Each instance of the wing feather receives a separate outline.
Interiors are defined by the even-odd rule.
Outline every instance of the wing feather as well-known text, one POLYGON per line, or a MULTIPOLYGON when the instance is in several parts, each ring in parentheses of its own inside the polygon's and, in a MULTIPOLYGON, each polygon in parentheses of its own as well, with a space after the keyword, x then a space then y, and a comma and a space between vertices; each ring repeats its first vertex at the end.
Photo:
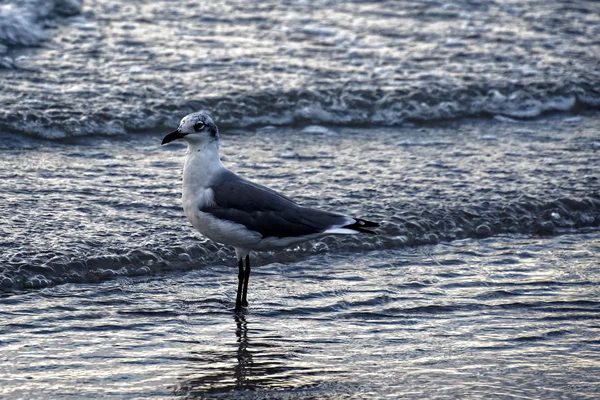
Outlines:
POLYGON ((243 225, 250 230, 260 233, 264 237, 295 237, 320 233, 332 227, 344 225, 351 219, 341 215, 300 206, 290 199, 268 188, 251 182, 239 177, 230 171, 224 171, 211 187, 214 193, 214 203, 199 210, 219 218, 243 225))

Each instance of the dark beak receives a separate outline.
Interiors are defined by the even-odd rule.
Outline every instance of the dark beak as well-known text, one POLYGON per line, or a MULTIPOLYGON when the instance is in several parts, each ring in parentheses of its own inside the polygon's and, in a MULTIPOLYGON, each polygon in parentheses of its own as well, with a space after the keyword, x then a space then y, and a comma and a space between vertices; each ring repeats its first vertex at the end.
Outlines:
POLYGON ((164 145, 175 140, 183 138, 186 135, 182 134, 179 130, 176 130, 166 135, 163 139, 161 145, 164 145))

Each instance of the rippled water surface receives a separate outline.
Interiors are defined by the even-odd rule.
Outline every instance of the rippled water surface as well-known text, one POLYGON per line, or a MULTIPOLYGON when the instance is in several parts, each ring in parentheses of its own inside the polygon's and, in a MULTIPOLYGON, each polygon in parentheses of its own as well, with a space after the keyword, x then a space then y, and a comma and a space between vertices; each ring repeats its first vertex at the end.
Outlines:
POLYGON ((591 1, 492 0, 488 1, 317 1, 55 0, 0 0, 0 399, 125 398, 407 398, 600 399, 600 295, 598 257, 600 250, 600 3, 591 1), (245 177, 278 190, 302 204, 381 222, 378 234, 325 238, 282 251, 254 254, 247 314, 233 314, 237 271, 232 249, 200 237, 185 219, 181 208, 181 174, 184 152, 182 145, 159 146, 162 136, 176 127, 183 115, 203 109, 220 127, 223 164, 245 177))
MULTIPOLYGON (((504 233, 550 235, 600 225, 598 116, 560 117, 517 125, 509 122, 461 122, 441 128, 339 129, 314 126, 302 129, 265 129, 222 132, 222 151, 225 165, 246 177, 286 193, 299 203, 372 219, 383 223, 378 236, 331 237, 278 254, 258 254, 258 263, 296 259, 325 251, 389 249, 504 233)), ((0 188, 7 196, 0 206, 2 244, 0 282, 3 292, 71 282, 98 282, 120 275, 146 275, 171 269, 190 268, 233 260, 232 250, 201 238, 186 221, 181 208, 181 172, 185 148, 180 145, 159 146, 162 135, 134 135, 125 139, 84 138, 70 143, 38 141, 8 135, 0 136, 2 149, 0 188)))
POLYGON ((130 397, 143 398, 385 398, 552 398, 595 399, 600 391, 600 300, 598 256, 600 249, 599 234, 580 234, 541 239, 504 236, 481 240, 466 240, 415 249, 318 255, 301 262, 268 264, 254 269, 250 295, 251 307, 244 317, 235 317, 231 311, 235 295, 235 268, 219 264, 184 273, 173 273, 150 278, 120 279, 99 285, 71 284, 3 299, 0 334, 0 395, 4 398, 130 397))
POLYGON ((0 322, 0 398, 132 397, 311 398, 449 398, 598 398, 600 312, 598 208, 597 115, 580 117, 561 116, 517 125, 510 122, 462 121, 448 126, 397 129, 277 128, 222 132, 224 163, 235 171, 286 193, 302 203, 380 220, 380 235, 324 239, 281 252, 256 254, 250 286, 250 311, 239 318, 232 313, 237 275, 232 250, 200 238, 183 218, 179 202, 183 146, 158 147, 161 135, 138 135, 125 139, 90 138, 58 143, 2 135, 2 219, 2 290, 0 322))
POLYGON ((5 0, 8 5, 0 6, 0 56, 4 40, 6 53, 0 60, 0 129, 53 138, 94 134, 115 135, 155 128, 170 128, 185 114, 205 108, 225 127, 322 123, 342 125, 399 125, 408 120, 424 121, 495 115, 530 118, 546 112, 600 107, 600 5, 595 1, 552 2, 540 0, 436 1, 317 1, 273 0, 257 2, 221 0, 201 3, 183 0, 88 1, 66 0, 5 0), (44 51, 38 52, 16 47, 14 43, 42 45, 44 51), (29 37, 36 32, 49 38, 44 41, 29 37), (25 22, 14 15, 29 15, 25 22))

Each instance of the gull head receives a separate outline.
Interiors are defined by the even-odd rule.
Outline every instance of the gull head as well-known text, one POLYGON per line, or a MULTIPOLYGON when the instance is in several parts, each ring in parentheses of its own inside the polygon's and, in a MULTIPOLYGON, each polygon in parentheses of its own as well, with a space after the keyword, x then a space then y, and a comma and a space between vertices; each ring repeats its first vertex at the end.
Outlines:
POLYGON ((161 144, 163 145, 179 139, 184 139, 189 145, 204 146, 216 141, 218 141, 219 135, 218 129, 217 127, 209 116, 201 112, 197 112, 188 115, 183 118, 180 123, 178 129, 166 135, 163 139, 161 144))

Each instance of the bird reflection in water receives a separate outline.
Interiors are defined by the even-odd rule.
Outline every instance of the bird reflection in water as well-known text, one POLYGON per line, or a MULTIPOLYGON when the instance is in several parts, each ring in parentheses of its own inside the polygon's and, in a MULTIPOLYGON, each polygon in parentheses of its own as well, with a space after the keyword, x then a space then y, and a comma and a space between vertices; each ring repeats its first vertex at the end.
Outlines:
POLYGON ((236 322, 236 333, 238 345, 237 358, 238 362, 235 370, 236 388, 242 390, 248 387, 248 373, 249 373, 253 363, 252 357, 252 353, 248 351, 248 329, 246 320, 244 315, 236 314, 234 318, 236 322))
POLYGON ((204 398, 208 395, 215 395, 238 391, 255 390, 257 385, 265 376, 265 371, 260 367, 255 372, 252 368, 253 362, 253 356, 249 349, 248 330, 248 324, 244 315, 234 315, 236 326, 236 349, 234 354, 231 344, 221 338, 215 338, 212 344, 202 341, 201 347, 193 350, 187 360, 192 362, 186 376, 182 378, 175 390, 175 394, 189 398, 204 398), (258 374, 258 379, 252 379, 253 374, 258 374), (218 341, 218 345, 213 344, 218 341))
POLYGON ((295 365, 297 361, 294 357, 289 358, 294 349, 284 349, 280 346, 287 341, 281 337, 274 337, 272 332, 267 336, 261 335, 261 330, 254 331, 248 328, 248 323, 245 315, 239 314, 234 316, 236 326, 235 333, 236 337, 235 342, 229 341, 220 336, 214 337, 207 341, 201 341, 198 348, 192 351, 187 360, 191 361, 184 377, 180 378, 180 382, 174 390, 175 394, 187 398, 204 398, 215 396, 245 392, 249 391, 253 392, 291 389, 295 391, 306 385, 301 382, 303 377, 310 379, 311 374, 304 376, 303 372, 311 369, 303 365, 295 365))

